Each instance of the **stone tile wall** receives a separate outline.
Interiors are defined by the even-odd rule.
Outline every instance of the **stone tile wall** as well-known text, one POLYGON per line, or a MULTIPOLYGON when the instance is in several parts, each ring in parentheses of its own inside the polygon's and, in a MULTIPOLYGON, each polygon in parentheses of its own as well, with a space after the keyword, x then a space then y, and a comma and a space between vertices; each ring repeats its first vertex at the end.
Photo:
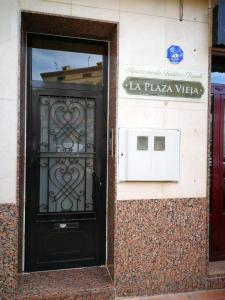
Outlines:
POLYGON ((191 199, 179 199, 147 200, 117 201, 116 218, 115 259, 115 283, 118 296, 128 296, 160 294, 174 292, 181 292, 204 289, 206 287, 207 269, 207 241, 208 235, 207 228, 208 222, 207 211, 208 203, 206 198, 195 198, 191 199))
POLYGON ((17 234, 18 236, 17 228, 18 230, 17 223, 17 206, 14 204, 0 204, 0 299, 12 299, 15 294, 17 288, 18 276, 17 268, 18 254, 18 241, 17 234))

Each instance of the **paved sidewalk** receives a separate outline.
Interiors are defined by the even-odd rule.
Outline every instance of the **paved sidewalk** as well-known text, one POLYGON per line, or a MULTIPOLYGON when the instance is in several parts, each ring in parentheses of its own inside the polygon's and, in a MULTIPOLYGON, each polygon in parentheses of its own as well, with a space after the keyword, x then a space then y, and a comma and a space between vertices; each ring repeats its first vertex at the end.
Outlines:
POLYGON ((194 292, 178 294, 172 294, 156 296, 148 297, 129 297, 131 298, 123 297, 117 298, 115 299, 122 300, 225 300, 225 290, 214 290, 212 291, 206 291, 194 292))

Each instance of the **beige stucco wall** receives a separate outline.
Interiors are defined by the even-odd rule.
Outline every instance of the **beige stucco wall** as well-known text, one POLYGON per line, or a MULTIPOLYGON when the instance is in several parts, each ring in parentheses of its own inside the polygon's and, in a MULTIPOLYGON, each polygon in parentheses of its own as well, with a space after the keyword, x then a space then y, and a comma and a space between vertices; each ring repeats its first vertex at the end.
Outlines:
POLYGON ((181 177, 179 183, 118 183, 118 199, 139 199, 191 197, 204 197, 206 193, 207 153, 207 112, 208 38, 208 0, 184 0, 184 20, 179 22, 179 0, 173 0, 39 0, 2 0, 0 12, 0 46, 1 52, 0 61, 0 85, 1 89, 0 102, 0 117, 1 121, 0 130, 1 141, 0 154, 0 202, 16 202, 16 144, 17 110, 18 92, 19 20, 18 16, 19 10, 26 10, 117 22, 119 23, 119 81, 122 81, 120 69, 128 64, 149 66, 174 70, 197 71, 205 75, 204 84, 206 91, 203 103, 181 102, 131 99, 118 97, 118 126, 129 127, 147 127, 160 129, 171 128, 181 130, 181 177), (183 48, 185 55, 184 61, 178 65, 174 66, 167 61, 165 51, 172 44, 178 44, 183 48))
POLYGON ((19 70, 18 66, 19 62, 19 33, 20 29, 19 20, 19 9, 17 1, 13 0, 5 0, 0 2, 0 203, 10 203, 16 201, 16 170, 17 148, 17 115, 18 93, 18 78, 19 70))
POLYGON ((208 81, 208 1, 184 1, 184 19, 181 23, 178 18, 178 1, 121 1, 120 23, 119 56, 120 71, 124 65, 141 65, 174 71, 196 71, 203 74, 203 84, 206 90, 202 103, 167 101, 138 100, 119 98, 119 110, 118 127, 147 127, 157 129, 179 129, 181 133, 180 179, 178 183, 151 183, 147 182, 141 183, 119 183, 118 188, 118 199, 155 199, 191 197, 206 197, 207 151, 207 103, 208 95, 207 91, 208 81), (178 65, 173 65, 166 59, 166 49, 173 44, 180 45, 184 52, 184 60, 178 65))

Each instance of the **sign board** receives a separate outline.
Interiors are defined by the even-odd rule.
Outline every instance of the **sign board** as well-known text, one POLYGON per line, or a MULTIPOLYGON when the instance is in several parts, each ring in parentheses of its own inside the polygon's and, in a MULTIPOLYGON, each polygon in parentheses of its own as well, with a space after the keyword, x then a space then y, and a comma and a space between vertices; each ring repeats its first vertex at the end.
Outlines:
POLYGON ((129 77, 124 80, 123 86, 127 93, 133 95, 143 95, 162 96, 173 97, 194 98, 198 99, 201 98, 204 92, 204 88, 200 82, 190 81, 168 80, 159 79, 153 78, 129 77))
POLYGON ((121 98, 146 99, 159 100, 190 101, 201 102, 207 99, 207 90, 203 87, 207 85, 207 74, 195 71, 181 71, 164 69, 152 68, 145 66, 137 66, 127 65, 120 68, 120 86, 119 93, 121 98))
POLYGON ((171 45, 167 50, 167 57, 169 61, 173 64, 179 64, 183 59, 183 51, 180 46, 175 45, 171 45))

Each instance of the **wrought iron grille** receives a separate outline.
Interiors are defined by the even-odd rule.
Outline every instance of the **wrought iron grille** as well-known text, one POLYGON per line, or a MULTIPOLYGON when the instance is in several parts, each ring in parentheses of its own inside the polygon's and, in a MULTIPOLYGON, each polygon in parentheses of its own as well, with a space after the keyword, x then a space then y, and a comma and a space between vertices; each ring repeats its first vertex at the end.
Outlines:
POLYGON ((41 213, 48 212, 58 213, 72 211, 72 212, 93 211, 94 177, 95 147, 95 98, 56 96, 40 96, 40 142, 39 149, 40 171, 40 185, 39 210, 41 213))

